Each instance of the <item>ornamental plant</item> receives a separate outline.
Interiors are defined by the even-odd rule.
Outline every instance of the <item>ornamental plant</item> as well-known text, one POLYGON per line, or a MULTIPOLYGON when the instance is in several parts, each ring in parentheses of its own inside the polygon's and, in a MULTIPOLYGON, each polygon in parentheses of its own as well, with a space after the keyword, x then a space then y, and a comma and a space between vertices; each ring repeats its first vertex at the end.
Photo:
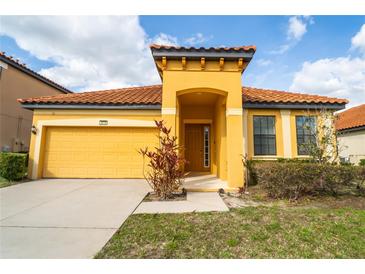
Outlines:
POLYGON ((23 179, 26 175, 27 165, 27 155, 25 154, 19 153, 1 152, 0 155, 0 176, 8 180, 9 181, 15 181, 23 179))
POLYGON ((159 138, 159 147, 155 147, 154 150, 149 150, 148 147, 139 150, 139 152, 143 157, 145 161, 146 157, 149 160, 148 165, 149 169, 143 173, 145 178, 152 188, 157 196, 165 200, 173 197, 173 194, 177 192, 182 185, 184 173, 181 167, 186 162, 180 152, 180 147, 177 143, 177 136, 171 136, 171 128, 167 128, 162 121, 155 121, 157 127, 159 131, 158 140, 159 138))
POLYGON ((309 141, 306 143, 302 144, 302 147, 314 162, 325 164, 332 164, 340 162, 338 156, 341 148, 337 146, 335 123, 336 118, 332 112, 322 109, 316 112, 315 116, 317 117, 316 122, 316 126, 313 130, 310 125, 310 121, 309 117, 311 117, 309 112, 304 127, 309 131, 314 131, 310 133, 313 135, 314 142, 309 141))

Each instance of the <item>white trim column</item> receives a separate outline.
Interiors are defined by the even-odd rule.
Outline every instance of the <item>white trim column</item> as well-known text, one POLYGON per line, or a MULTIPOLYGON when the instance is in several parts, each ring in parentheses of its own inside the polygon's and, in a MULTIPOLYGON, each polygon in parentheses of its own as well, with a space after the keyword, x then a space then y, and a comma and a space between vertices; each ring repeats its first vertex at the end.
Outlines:
POLYGON ((282 123, 282 128, 283 144, 283 148, 284 158, 292 158, 292 154, 291 137, 291 128, 290 117, 291 111, 289 110, 280 110, 282 123))
POLYGON ((246 156, 244 155, 248 154, 248 111, 247 109, 243 109, 243 142, 243 155, 246 156))

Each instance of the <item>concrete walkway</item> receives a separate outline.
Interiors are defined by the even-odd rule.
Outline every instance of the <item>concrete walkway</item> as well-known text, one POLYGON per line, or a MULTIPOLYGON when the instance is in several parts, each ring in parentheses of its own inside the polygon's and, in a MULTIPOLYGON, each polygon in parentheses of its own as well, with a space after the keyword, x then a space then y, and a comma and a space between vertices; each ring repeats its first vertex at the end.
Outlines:
POLYGON ((92 258, 105 244, 138 205, 150 189, 148 185, 144 180, 66 179, 57 179, 53 180, 40 180, 16 185, 0 189, 0 258, 92 258))
POLYGON ((135 211, 134 214, 149 213, 149 214, 162 213, 174 213, 195 212, 218 211, 230 211, 226 205, 223 201, 218 193, 210 192, 187 192, 187 201, 162 201, 142 202, 135 211))

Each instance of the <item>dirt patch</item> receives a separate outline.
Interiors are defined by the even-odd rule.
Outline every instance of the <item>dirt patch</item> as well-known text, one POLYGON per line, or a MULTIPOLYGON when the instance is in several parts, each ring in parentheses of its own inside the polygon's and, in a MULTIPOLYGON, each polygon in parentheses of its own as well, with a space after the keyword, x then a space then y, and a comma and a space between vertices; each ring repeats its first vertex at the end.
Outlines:
POLYGON ((224 193, 220 194, 223 200, 229 208, 255 207, 260 206, 265 206, 272 207, 276 206, 281 207, 291 207, 314 208, 329 208, 338 209, 342 208, 365 209, 365 196, 350 194, 352 193, 346 193, 336 196, 307 196, 295 201, 291 201, 284 199, 275 199, 268 197, 264 190, 258 186, 254 186, 249 188, 247 192, 243 193, 224 193))
POLYGON ((161 197, 157 196, 155 192, 149 192, 145 197, 143 200, 143 202, 147 202, 162 201, 184 201, 188 198, 187 197, 186 191, 184 191, 177 193, 173 193, 171 196, 166 199, 162 199, 161 197))

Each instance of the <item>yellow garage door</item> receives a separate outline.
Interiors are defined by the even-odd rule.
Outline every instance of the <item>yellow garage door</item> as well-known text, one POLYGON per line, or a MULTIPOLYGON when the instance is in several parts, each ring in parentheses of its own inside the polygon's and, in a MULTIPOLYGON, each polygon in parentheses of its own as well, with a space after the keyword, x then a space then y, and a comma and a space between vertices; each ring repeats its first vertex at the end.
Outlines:
POLYGON ((44 160, 43 177, 50 178, 143 178, 143 160, 138 150, 147 146, 151 148, 156 146, 158 141, 156 137, 158 133, 155 128, 123 127, 106 128, 86 127, 49 127, 46 132, 46 139, 44 155, 44 160))

